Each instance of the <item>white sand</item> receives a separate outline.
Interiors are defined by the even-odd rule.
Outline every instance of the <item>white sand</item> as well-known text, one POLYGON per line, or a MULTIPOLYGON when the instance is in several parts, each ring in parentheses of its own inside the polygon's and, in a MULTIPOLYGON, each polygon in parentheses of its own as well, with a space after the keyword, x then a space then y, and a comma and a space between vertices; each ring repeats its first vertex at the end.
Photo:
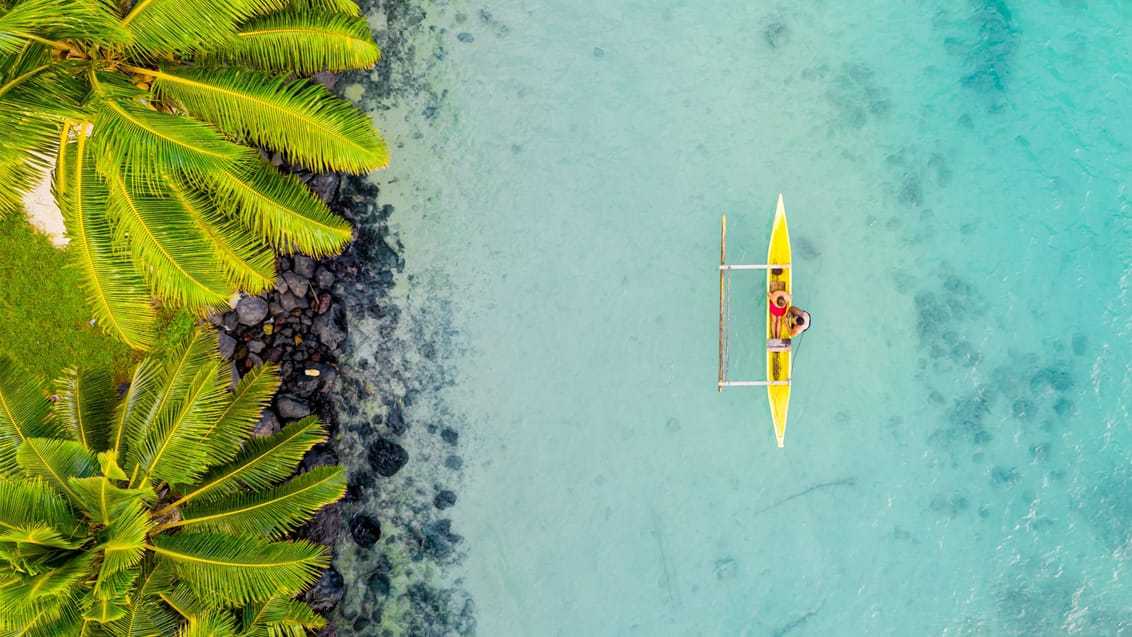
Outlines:
POLYGON ((61 248, 69 244, 69 239, 65 237, 65 229, 63 216, 51 193, 51 176, 50 171, 45 171, 42 179, 36 188, 25 195, 24 202, 28 217, 33 226, 48 235, 54 246, 61 248))

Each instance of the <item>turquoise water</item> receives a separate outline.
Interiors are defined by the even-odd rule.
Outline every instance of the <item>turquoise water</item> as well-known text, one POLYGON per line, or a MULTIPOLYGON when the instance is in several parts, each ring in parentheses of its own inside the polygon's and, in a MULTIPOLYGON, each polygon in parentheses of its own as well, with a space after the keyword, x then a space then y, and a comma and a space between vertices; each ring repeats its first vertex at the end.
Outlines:
MULTIPOLYGON (((422 315, 450 334, 440 355, 452 383, 406 407, 410 419, 443 412, 459 423, 462 476, 451 518, 464 557, 447 576, 473 598, 478 636, 763 635, 1131 635, 1132 439, 1130 420, 1129 176, 1132 110, 1131 7, 1122 1, 1000 2, 738 2, 488 0, 484 3, 426 2, 415 72, 427 88, 377 115, 395 150, 393 167, 370 177, 396 211, 390 222, 403 244, 407 271, 397 285, 407 307, 444 308, 422 315), (784 194, 794 246, 795 301, 812 312, 816 325, 799 343, 785 449, 776 449, 763 389, 716 390, 719 215, 728 214, 730 262, 764 259, 774 201, 784 194)), ((738 272, 732 279, 731 377, 744 380, 761 376, 759 275, 738 272)))

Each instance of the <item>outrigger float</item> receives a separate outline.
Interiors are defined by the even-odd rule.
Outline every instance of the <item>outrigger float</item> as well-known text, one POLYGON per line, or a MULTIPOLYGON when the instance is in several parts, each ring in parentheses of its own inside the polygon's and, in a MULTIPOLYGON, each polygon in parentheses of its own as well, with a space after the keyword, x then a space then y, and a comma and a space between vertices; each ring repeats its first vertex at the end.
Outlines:
POLYGON ((766 361, 767 365, 766 380, 744 381, 735 381, 727 379, 728 365, 728 338, 727 322, 729 317, 730 295, 730 272, 737 270, 765 270, 767 278, 767 295, 780 290, 792 295, 791 282, 791 249, 782 194, 778 198, 769 245, 767 264, 732 265, 726 264, 726 215, 722 220, 720 271, 720 324, 718 389, 721 393, 725 387, 767 387, 770 409, 778 447, 783 448, 790 392, 792 348, 790 339, 781 334, 772 334, 772 322, 766 296, 761 302, 766 318, 766 361))

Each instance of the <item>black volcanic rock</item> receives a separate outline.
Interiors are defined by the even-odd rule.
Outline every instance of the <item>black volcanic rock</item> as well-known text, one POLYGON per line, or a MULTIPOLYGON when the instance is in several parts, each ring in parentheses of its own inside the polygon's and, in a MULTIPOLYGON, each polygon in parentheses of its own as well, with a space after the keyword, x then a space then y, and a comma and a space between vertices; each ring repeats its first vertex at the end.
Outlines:
POLYGON ((367 515, 359 515, 354 518, 350 526, 352 536, 355 542, 360 546, 368 548, 374 545, 381 537, 381 527, 378 521, 367 515))
POLYGON ((408 461, 408 452, 395 442, 387 438, 380 438, 371 444, 369 451, 369 460, 375 471, 383 477, 390 477, 396 474, 408 461))

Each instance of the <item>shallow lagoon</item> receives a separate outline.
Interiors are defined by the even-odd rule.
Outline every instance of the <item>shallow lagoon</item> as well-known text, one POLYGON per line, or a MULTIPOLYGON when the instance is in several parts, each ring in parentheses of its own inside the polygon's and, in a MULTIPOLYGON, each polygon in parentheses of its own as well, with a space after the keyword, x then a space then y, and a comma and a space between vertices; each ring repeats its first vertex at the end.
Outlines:
MULTIPOLYGON (((494 0, 487 5, 426 1, 412 62, 413 90, 395 98, 356 97, 376 112, 397 153, 391 169, 374 175, 406 262, 395 296, 414 326, 398 333, 410 350, 389 359, 362 328, 351 337, 356 358, 396 366, 413 394, 404 418, 424 425, 405 439, 411 458, 449 466, 436 476, 420 468, 412 483, 426 500, 438 480, 459 495, 448 516, 462 556, 431 577, 472 598, 479 635, 1117 635, 1132 630, 1126 558, 1132 522, 1129 414, 1129 153, 1132 89, 1127 9, 1115 2, 801 3, 682 2, 553 4, 540 0, 494 0), (796 298, 816 319, 797 352, 787 447, 775 449, 764 394, 756 389, 715 393, 718 222, 729 216, 729 261, 758 262, 764 254, 777 192, 784 192, 795 253, 796 298), (460 433, 457 455, 434 440, 447 426, 460 433), (414 368, 433 380, 411 381, 414 368)), ((732 377, 759 375, 758 325, 742 323, 757 311, 758 278, 734 276, 732 377)))

